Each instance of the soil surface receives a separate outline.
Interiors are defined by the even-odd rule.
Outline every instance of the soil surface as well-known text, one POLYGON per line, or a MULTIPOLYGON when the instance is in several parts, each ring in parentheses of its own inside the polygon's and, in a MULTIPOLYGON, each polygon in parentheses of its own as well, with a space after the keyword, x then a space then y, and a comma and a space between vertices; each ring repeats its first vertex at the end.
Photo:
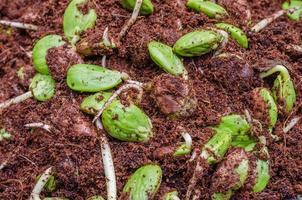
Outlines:
MULTIPOLYGON (((229 11, 229 16, 222 20, 213 20, 202 14, 195 13, 185 7, 186 0, 152 0, 156 10, 151 16, 140 16, 115 50, 107 54, 106 67, 128 73, 131 79, 146 83, 164 73, 150 59, 147 49, 147 43, 153 39, 172 46, 179 37, 190 31, 211 26, 216 22, 225 21, 241 27, 247 33, 250 45, 248 49, 243 49, 231 39, 223 51, 242 57, 214 58, 212 53, 194 58, 185 58, 184 63, 189 75, 189 84, 193 89, 197 104, 193 112, 188 116, 172 118, 162 113, 150 92, 145 92, 140 106, 152 120, 154 137, 146 143, 121 142, 108 136, 115 165, 119 195, 128 177, 139 167, 148 163, 158 163, 163 171, 162 185, 154 199, 159 199, 167 191, 177 189, 182 200, 185 196, 188 184, 195 166, 190 160, 191 155, 180 157, 172 157, 169 148, 174 148, 183 142, 181 130, 185 129, 192 136, 194 149, 200 149, 214 133, 207 127, 217 124, 222 116, 232 113, 244 114, 245 109, 253 110, 252 91, 257 87, 271 87, 274 77, 262 80, 258 77, 261 69, 269 67, 273 64, 282 63, 288 67, 297 92, 297 100, 293 112, 288 116, 280 113, 273 133, 281 138, 276 142, 271 140, 268 133, 262 133, 266 137, 270 160, 270 169, 271 179, 266 189, 260 193, 253 193, 248 185, 236 191, 232 199, 296 199, 298 194, 302 194, 302 123, 300 122, 285 134, 282 129, 294 116, 302 117, 302 56, 289 49, 290 44, 301 45, 302 31, 302 23, 289 20, 287 16, 280 17, 259 33, 253 33, 249 31, 252 25, 281 8, 282 0, 250 0, 247 5, 240 6, 244 1, 218 1, 229 11), (245 8, 250 8, 251 20, 245 8)), ((57 196, 80 200, 96 195, 106 196, 106 181, 104 175, 100 146, 98 138, 100 134, 92 124, 92 117, 80 112, 79 106, 83 98, 90 94, 74 92, 67 87, 64 75, 69 64, 81 59, 76 57, 69 60, 65 51, 60 59, 51 61, 55 69, 62 61, 64 66, 63 71, 55 70, 57 77, 56 93, 54 98, 46 102, 39 102, 31 98, 24 102, 0 111, 0 128, 4 128, 13 135, 9 140, 0 141, 0 164, 7 160, 7 164, 0 172, 0 199, 27 199, 35 184, 35 177, 51 166, 54 167, 57 180, 56 190, 52 192, 43 191, 41 196, 57 196), (52 133, 39 129, 31 129, 24 127, 25 123, 42 122, 52 127, 52 133)), ((62 21, 64 11, 69 1, 65 0, 0 0, 0 19, 31 23, 39 26, 37 31, 22 30, 0 26, 0 103, 27 91, 29 83, 35 72, 32 64, 31 53, 33 46, 38 39, 48 34, 59 34, 63 36, 62 21)), ((117 38, 119 32, 132 13, 120 7, 119 0, 89 0, 89 8, 94 8, 98 16, 95 28, 85 32, 81 37, 93 42, 90 38, 100 38, 107 26, 110 38, 117 38)), ((219 168, 219 164, 213 166, 196 185, 202 199, 210 199, 213 173, 219 168)), ((83 58, 84 63, 101 65, 103 56, 94 55, 83 58)), ((54 55, 59 56, 61 51, 51 51, 54 55)))

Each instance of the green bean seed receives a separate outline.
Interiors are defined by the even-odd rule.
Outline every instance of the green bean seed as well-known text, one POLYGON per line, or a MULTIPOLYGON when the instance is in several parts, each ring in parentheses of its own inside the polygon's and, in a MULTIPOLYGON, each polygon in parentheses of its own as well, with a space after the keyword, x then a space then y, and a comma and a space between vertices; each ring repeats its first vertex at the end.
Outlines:
POLYGON ((136 142, 144 142, 149 140, 153 136, 152 129, 152 124, 149 118, 140 108, 133 104, 131 104, 128 106, 123 105, 120 101, 116 100, 111 103, 104 111, 102 115, 102 122, 104 127, 108 134, 115 138, 123 141, 136 142))
POLYGON ((35 45, 33 49, 32 56, 34 66, 36 71, 40 72, 39 73, 48 75, 49 73, 49 71, 46 59, 48 49, 61 46, 65 44, 61 36, 57 35, 47 35, 39 40, 35 45))
POLYGON ((224 37, 220 34, 214 31, 208 30, 200 30, 202 31, 197 31, 191 32, 183 36, 174 44, 173 49, 174 52, 181 56, 187 57, 200 56, 209 52, 216 49, 220 44, 223 38, 224 37))
POLYGON ((83 14, 77 7, 88 2, 86 1, 88 0, 72 0, 69 4, 64 13, 63 22, 63 26, 64 34, 71 44, 76 44, 76 43, 80 38, 80 34, 90 28, 93 28, 95 24, 96 18, 97 20, 97 15, 94 9, 90 9, 87 14, 83 14))
POLYGON ((186 70, 182 62, 178 56, 174 54, 172 48, 166 45, 159 42, 153 41, 148 44, 148 49, 152 60, 161 68, 166 72, 176 76, 179 75, 187 74, 186 70))
POLYGON ((39 100, 40 101, 45 101, 50 99, 54 96, 55 92, 55 82, 50 75, 36 74, 33 78, 29 87, 35 99, 39 100))
POLYGON ((256 182, 254 186, 253 187, 253 192, 259 192, 263 191, 269 182, 270 178, 269 171, 269 162, 267 161, 262 160, 258 159, 256 163, 257 164, 256 169, 257 176, 256 178, 256 182))
POLYGON ((91 95, 85 98, 84 99, 81 104, 80 107, 80 109, 84 112, 88 114, 95 115, 96 115, 99 110, 101 109, 108 99, 112 96, 112 92, 98 92, 98 93, 91 95))
POLYGON ((162 175, 162 171, 160 166, 155 164, 149 164, 144 166, 143 166, 138 169, 129 177, 127 182, 123 189, 123 193, 129 198, 126 199, 133 200, 148 200, 153 199, 153 198, 157 191, 161 183, 162 175))
MULTIPOLYGON (((154 11, 154 7, 151 1, 152 0, 143 0, 140 11, 141 16, 142 15, 148 15, 153 13, 154 11)), ((128 10, 133 11, 134 8, 136 3, 136 0, 121 0, 121 3, 122 7, 128 10)))
POLYGON ((244 48, 248 48, 248 39, 245 33, 239 28, 233 25, 226 23, 218 23, 214 25, 220 29, 222 29, 228 32, 231 36, 238 44, 244 48))
POLYGON ((285 1, 282 6, 282 7, 284 10, 293 9, 297 9, 293 12, 289 12, 287 13, 289 18, 296 21, 300 21, 300 17, 302 13, 302 1, 300 0, 291 0, 289 1, 285 1))
POLYGON ((100 66, 87 64, 77 64, 72 66, 68 69, 67 76, 67 84, 72 90, 84 92, 97 92, 103 90, 107 90, 112 88, 116 86, 120 83, 122 82, 122 73, 104 68, 100 66))
POLYGON ((198 0, 189 0, 187 3, 187 7, 188 7, 197 12, 201 12, 211 18, 217 18, 215 19, 222 18, 227 15, 228 15, 227 11, 221 6, 215 3, 210 1, 198 0))

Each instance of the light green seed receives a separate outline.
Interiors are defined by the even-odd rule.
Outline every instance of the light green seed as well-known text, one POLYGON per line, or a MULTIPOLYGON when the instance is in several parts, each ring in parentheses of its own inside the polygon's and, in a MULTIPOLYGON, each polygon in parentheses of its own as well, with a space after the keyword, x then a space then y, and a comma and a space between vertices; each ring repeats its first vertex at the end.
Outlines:
MULTIPOLYGON (((152 0, 143 0, 141 7, 140 12, 139 14, 144 15, 148 15, 153 13, 154 11, 154 7, 151 1, 152 0)), ((121 3, 122 7, 130 11, 133 11, 136 3, 136 0, 121 0, 121 3)))
POLYGON ((181 199, 178 197, 178 193, 175 189, 174 191, 171 191, 165 194, 163 198, 163 200, 176 200, 179 199, 177 200, 181 199))
POLYGON ((187 155, 191 153, 191 148, 190 148, 184 143, 185 144, 181 144, 181 146, 177 148, 173 155, 176 156, 182 156, 187 155))
POLYGON ((70 67, 67 73, 67 85, 73 90, 83 92, 97 92, 103 90, 107 90, 112 88, 116 86, 120 83, 122 82, 122 75, 120 72, 107 69, 100 66, 87 64, 77 64, 70 67))
POLYGON ((200 56, 210 52, 211 51, 216 49, 220 44, 223 38, 224 37, 220 34, 214 31, 208 30, 203 30, 201 31, 197 31, 191 32, 183 36, 174 44, 173 49, 174 52, 181 56, 188 57, 200 56))
POLYGON ((148 44, 148 48, 150 55, 151 59, 161 68, 166 72, 171 74, 174 75, 180 75, 187 74, 186 69, 185 69, 183 64, 179 57, 173 53, 172 48, 162 43, 153 41, 148 44))
POLYGON ((153 199, 153 198, 157 191, 160 185, 162 177, 162 171, 159 165, 153 164, 150 164, 143 166, 136 170, 129 178, 126 184, 123 189, 123 193, 127 194, 129 200, 148 200, 153 199))
POLYGON ((263 191, 269 182, 270 178, 269 171, 269 165, 268 161, 266 161, 258 159, 256 164, 257 164, 256 170, 257 172, 256 184, 253 187, 253 192, 257 193, 263 191))
POLYGON ((49 73, 49 71, 46 59, 47 53, 47 52, 50 48, 57 47, 64 45, 65 43, 60 35, 48 35, 38 40, 33 49, 32 55, 34 67, 35 67, 35 70, 42 74, 48 75, 49 73))
POLYGON ((122 141, 137 142, 144 142, 149 140, 153 136, 152 129, 152 124, 149 118, 140 108, 133 104, 131 104, 128 106, 124 106, 120 101, 116 100, 111 103, 104 111, 102 115, 102 122, 105 129, 111 136, 122 141))
POLYGON ((64 34, 71 44, 76 44, 76 43, 80 38, 80 34, 90 28, 93 28, 95 24, 97 17, 97 15, 94 9, 90 9, 86 15, 82 14, 78 7, 79 6, 83 4, 87 3, 87 0, 72 0, 69 4, 64 13, 63 22, 63 26, 64 34))
POLYGON ((226 23, 218 23, 214 25, 220 29, 222 29, 228 32, 235 41, 241 46, 245 48, 248 48, 248 39, 245 33, 239 28, 233 25, 226 23))
POLYGON ((211 18, 215 18, 217 19, 222 18, 227 15, 228 15, 227 11, 221 6, 215 3, 210 1, 198 0, 189 0, 187 3, 187 7, 188 7, 197 12, 201 12, 211 18))
POLYGON ((54 96, 55 92, 55 82, 50 75, 36 74, 33 78, 29 87, 35 99, 39 100, 40 101, 45 101, 50 99, 54 96))
POLYGON ((96 115, 99 110, 101 109, 108 99, 112 96, 112 92, 98 92, 98 93, 91 95, 87 97, 85 97, 80 106, 80 109, 84 112, 88 114, 95 115, 96 115))
POLYGON ((234 136, 247 133, 250 129, 250 126, 246 120, 241 116, 236 114, 232 114, 230 115, 229 115, 222 117, 220 122, 217 128, 223 130, 229 130, 232 134, 234 136))
POLYGON ((288 17, 293 20, 298 21, 300 21, 300 17, 302 13, 302 1, 300 0, 289 0, 291 1, 286 1, 282 4, 282 8, 285 10, 291 9, 295 9, 297 10, 291 13, 288 13, 288 17))

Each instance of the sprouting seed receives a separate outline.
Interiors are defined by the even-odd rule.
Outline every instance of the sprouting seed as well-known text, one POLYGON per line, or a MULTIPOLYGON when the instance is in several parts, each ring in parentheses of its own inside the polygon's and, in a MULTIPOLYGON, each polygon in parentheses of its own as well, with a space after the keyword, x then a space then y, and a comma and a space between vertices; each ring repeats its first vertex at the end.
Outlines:
POLYGON ((197 12, 201 12, 211 18, 215 18, 217 19, 222 18, 227 15, 228 15, 227 11, 221 6, 215 3, 210 1, 198 0, 188 0, 187 5, 186 3, 187 7, 188 7, 197 12))
POLYGON ((248 39, 245 33, 239 28, 233 25, 226 23, 218 23, 214 25, 220 29, 222 29, 228 32, 231 36, 238 44, 244 48, 248 48, 248 39))
POLYGON ((11 135, 8 131, 7 132, 5 128, 1 128, 3 129, 0 129, 0 141, 9 139, 10 137, 11 139, 11 135))
POLYGON ((36 31, 38 28, 38 26, 30 24, 22 23, 18 22, 14 22, 5 20, 0 20, 0 24, 2 25, 9 26, 16 28, 25 29, 32 30, 36 31))
POLYGON ((256 163, 256 172, 255 170, 256 176, 256 182, 254 186, 253 187, 253 192, 257 193, 263 191, 269 182, 270 178, 269 169, 269 161, 262 160, 258 159, 256 163))
POLYGON ((181 60, 178 56, 174 54, 172 48, 169 46, 159 42, 153 41, 152 41, 148 44, 148 48, 151 59, 161 68, 166 72, 176 76, 179 75, 184 76, 187 80, 187 72, 181 60))
POLYGON ((67 85, 73 90, 83 92, 98 92, 98 91, 111 89, 120 84, 125 77, 125 75, 124 74, 117 71, 113 71, 102 67, 97 65, 85 64, 77 64, 72 66, 68 69, 67 76, 67 85))
POLYGON ((291 1, 286 1, 282 4, 282 8, 285 10, 292 9, 296 9, 296 10, 292 12, 288 12, 287 14, 289 18, 295 21, 299 21, 300 19, 300 17, 302 13, 302 1, 300 0, 289 0, 291 1))
POLYGON ((272 89, 274 100, 281 104, 281 108, 285 111, 286 114, 289 114, 292 110, 296 101, 296 93, 294 85, 292 81, 289 73, 286 67, 282 65, 276 65, 269 70, 265 72, 262 72, 260 75, 261 78, 265 78, 275 73, 279 73, 279 74, 275 80, 272 89))
POLYGON ((173 155, 176 156, 181 156, 185 155, 190 154, 190 153, 192 149, 192 138, 190 134, 186 132, 182 132, 181 134, 185 141, 185 142, 181 144, 181 146, 177 148, 173 155))
POLYGON ((42 191, 48 180, 52 177, 51 172, 52 174, 52 167, 51 167, 47 169, 46 169, 40 177, 33 189, 30 195, 30 196, 29 200, 41 200, 40 195, 40 194, 42 191))
POLYGON ((19 103, 24 101, 32 97, 39 101, 45 101, 50 99, 54 96, 55 92, 55 82, 52 78, 52 77, 48 75, 36 74, 33 78, 29 87, 29 91, 23 94, 11 99, 4 102, 0 104, 0 109, 3 109, 9 107, 10 105, 19 103))
POLYGON ((76 43, 80 38, 80 34, 90 28, 93 28, 95 24, 97 17, 97 15, 94 9, 90 9, 87 14, 83 14, 78 8, 78 6, 82 5, 87 3, 87 0, 72 0, 69 4, 64 13, 63 22, 63 27, 64 33, 66 37, 71 44, 75 45, 76 43))
POLYGON ((48 75, 49 73, 49 71, 46 59, 47 53, 47 52, 50 48, 57 47, 64 45, 65 43, 60 35, 48 35, 37 41, 37 42, 34 46, 32 54, 33 63, 36 71, 40 72, 39 73, 48 75))
MULTIPOLYGON (((139 14, 144 15, 148 15, 153 13, 154 9, 154 7, 151 1, 152 0, 143 0, 142 3, 141 8, 139 10, 139 14)), ((127 9, 128 10, 133 11, 135 9, 135 5, 137 1, 138 0, 121 0, 120 2, 123 8, 127 9)))

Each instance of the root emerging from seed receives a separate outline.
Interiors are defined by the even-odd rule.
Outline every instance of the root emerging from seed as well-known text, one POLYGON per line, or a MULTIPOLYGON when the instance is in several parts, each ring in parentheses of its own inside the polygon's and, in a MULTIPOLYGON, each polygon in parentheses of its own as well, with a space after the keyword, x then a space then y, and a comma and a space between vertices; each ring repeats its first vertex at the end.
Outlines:
POLYGON ((40 200, 41 198, 40 199, 40 194, 42 191, 46 183, 51 176, 51 173, 52 167, 48 167, 50 168, 46 169, 37 182, 32 191, 30 195, 30 196, 29 200, 40 200))
POLYGON ((38 26, 30 24, 22 23, 18 22, 14 22, 5 20, 0 20, 0 24, 3 25, 10 26, 16 28, 31 30, 37 31, 36 30, 38 29, 38 26))
POLYGON ((40 128, 45 130, 50 133, 53 131, 51 131, 52 127, 49 125, 45 124, 41 122, 37 122, 35 123, 31 123, 23 125, 28 128, 40 128))
POLYGON ((0 104, 0 110, 4 109, 14 104, 17 104, 22 102, 32 97, 33 95, 31 91, 29 91, 25 93, 14 98, 8 100, 0 104))

